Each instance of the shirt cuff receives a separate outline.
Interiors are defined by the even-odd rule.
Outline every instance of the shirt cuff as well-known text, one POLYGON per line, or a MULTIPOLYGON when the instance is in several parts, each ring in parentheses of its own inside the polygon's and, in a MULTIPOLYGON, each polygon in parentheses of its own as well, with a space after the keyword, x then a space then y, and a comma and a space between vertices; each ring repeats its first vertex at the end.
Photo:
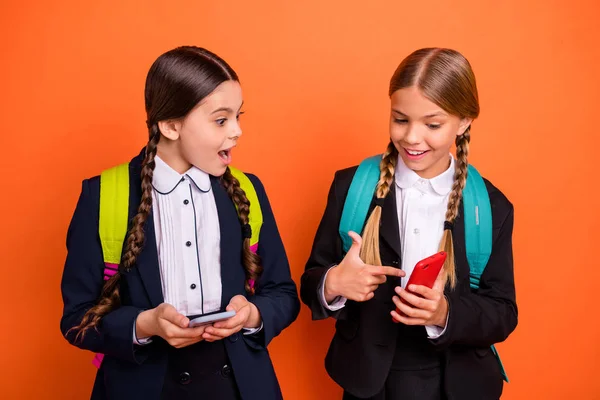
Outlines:
POLYGON ((259 332, 263 329, 263 323, 261 320, 261 325, 257 328, 242 328, 243 330, 243 335, 251 335, 255 334, 259 332))
POLYGON ((337 311, 341 309, 345 306, 347 299, 341 296, 336 297, 330 304, 326 300, 324 291, 325 287, 325 282, 328 274, 332 267, 325 272, 325 273, 318 287, 319 297, 321 305, 330 311, 337 311))
POLYGON ((138 339, 136 333, 136 323, 134 320, 133 333, 133 343, 137 345, 142 345, 140 346, 146 345, 152 342, 152 339, 150 338, 151 337, 138 339))
POLYGON ((449 313, 448 314, 446 318, 446 323, 444 328, 437 326, 425 326, 428 336, 429 339, 436 339, 443 335, 445 332, 448 325, 449 313))

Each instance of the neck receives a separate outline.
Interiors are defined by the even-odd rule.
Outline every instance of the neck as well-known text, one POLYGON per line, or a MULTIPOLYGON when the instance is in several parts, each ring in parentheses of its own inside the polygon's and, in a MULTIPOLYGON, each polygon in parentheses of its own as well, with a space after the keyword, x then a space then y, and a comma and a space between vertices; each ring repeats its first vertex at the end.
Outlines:
POLYGON ((419 171, 415 171, 421 178, 426 179, 432 179, 442 174, 447 171, 451 164, 450 156, 447 158, 440 159, 437 163, 433 165, 429 168, 425 170, 419 171))
POLYGON ((189 170, 192 165, 184 158, 181 150, 179 145, 180 141, 173 141, 163 137, 160 141, 157 148, 157 155, 168 165, 173 169, 179 173, 182 174, 189 170))

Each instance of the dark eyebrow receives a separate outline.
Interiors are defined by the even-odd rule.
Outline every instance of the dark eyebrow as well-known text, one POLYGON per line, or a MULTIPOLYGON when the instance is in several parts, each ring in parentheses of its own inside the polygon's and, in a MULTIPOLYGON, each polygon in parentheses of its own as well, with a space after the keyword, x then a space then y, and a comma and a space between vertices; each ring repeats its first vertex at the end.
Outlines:
MULTIPOLYGON (((212 112, 211 115, 219 112, 224 111, 229 113, 233 113, 234 112, 233 109, 232 109, 228 107, 220 107, 212 112)), ((240 111, 244 103, 242 102, 241 106, 240 107, 240 111)), ((239 110, 238 111, 239 113, 239 110)))

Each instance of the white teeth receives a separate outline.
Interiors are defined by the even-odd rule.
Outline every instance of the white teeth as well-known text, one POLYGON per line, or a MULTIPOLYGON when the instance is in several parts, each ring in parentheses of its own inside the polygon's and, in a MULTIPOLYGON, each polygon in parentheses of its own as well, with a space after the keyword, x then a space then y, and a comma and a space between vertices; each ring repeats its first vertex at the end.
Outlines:
POLYGON ((421 151, 421 152, 416 151, 406 150, 410 155, 416 155, 414 156, 420 155, 424 153, 425 153, 425 151, 421 151))

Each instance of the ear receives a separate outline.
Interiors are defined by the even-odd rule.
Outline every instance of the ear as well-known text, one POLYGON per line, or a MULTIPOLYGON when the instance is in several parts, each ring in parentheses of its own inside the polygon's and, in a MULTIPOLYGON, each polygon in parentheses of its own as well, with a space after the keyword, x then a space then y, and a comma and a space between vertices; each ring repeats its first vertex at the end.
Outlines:
POLYGON ((471 118, 462 118, 460 122, 459 128, 457 132, 457 136, 462 136, 465 132, 471 125, 473 121, 473 119, 471 118))
POLYGON ((162 135, 171 140, 175 140, 179 139, 181 127, 181 123, 176 120, 164 120, 158 122, 158 126, 160 131, 162 135))

